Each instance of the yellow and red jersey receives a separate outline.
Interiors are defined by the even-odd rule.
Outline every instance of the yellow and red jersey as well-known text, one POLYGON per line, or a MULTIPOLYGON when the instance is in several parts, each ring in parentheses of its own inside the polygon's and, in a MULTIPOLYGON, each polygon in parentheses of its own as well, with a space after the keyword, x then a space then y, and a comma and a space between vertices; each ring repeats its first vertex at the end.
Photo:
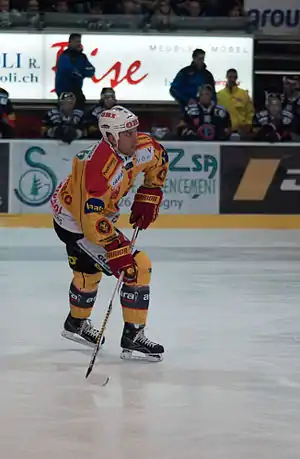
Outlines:
POLYGON ((58 187, 51 200, 52 207, 55 221, 64 228, 74 233, 83 233, 86 238, 93 243, 105 246, 116 236, 114 226, 119 215, 119 209, 118 204, 122 197, 126 195, 133 185, 136 177, 139 173, 144 173, 144 187, 163 187, 168 170, 168 156, 165 148, 150 136, 139 133, 136 151, 132 157, 124 157, 113 150, 108 143, 103 140, 80 152, 73 160, 72 173, 58 187))

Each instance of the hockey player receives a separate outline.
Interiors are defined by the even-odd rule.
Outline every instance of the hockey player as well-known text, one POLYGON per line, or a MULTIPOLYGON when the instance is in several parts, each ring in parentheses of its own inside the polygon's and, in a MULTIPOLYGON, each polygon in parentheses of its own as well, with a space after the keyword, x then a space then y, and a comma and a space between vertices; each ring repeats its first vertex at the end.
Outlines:
POLYGON ((124 327, 121 339, 122 358, 131 357, 133 350, 145 355, 151 360, 160 360, 164 351, 164 347, 151 341, 144 334, 150 295, 149 287, 151 274, 151 261, 144 252, 136 250, 132 254, 129 240, 114 226, 118 219, 119 213, 118 203, 122 197, 126 195, 133 185, 136 176, 142 172, 144 176, 144 184, 137 189, 131 210, 130 223, 144 230, 156 220, 163 195, 162 188, 165 182, 168 169, 168 156, 166 150, 150 136, 137 133, 138 119, 133 113, 121 106, 116 106, 101 113, 99 120, 99 127, 103 139, 77 155, 73 162, 72 173, 58 187, 51 201, 54 218, 54 227, 59 238, 65 243, 73 276, 69 292, 70 312, 64 324, 63 336, 73 340, 94 345, 99 334, 89 319, 95 302, 99 283, 103 273, 119 276, 124 271, 124 281, 119 295, 123 311, 124 327), (107 268, 100 267, 99 259, 105 260, 107 268))
POLYGON ((253 139, 257 141, 274 142, 292 141, 291 133, 293 128, 294 116, 292 112, 282 108, 282 103, 279 97, 274 94, 268 96, 266 103, 265 109, 256 113, 253 120, 253 139))
POLYGON ((42 130, 42 136, 57 139, 69 144, 74 140, 82 138, 84 133, 83 128, 84 112, 77 108, 75 108, 76 101, 75 94, 68 92, 64 92, 59 96, 58 106, 48 111, 43 123, 42 130))
POLYGON ((182 140, 200 140, 204 141, 227 140, 229 136, 231 127, 231 122, 229 114, 224 107, 217 105, 213 99, 213 90, 209 85, 205 85, 199 88, 196 100, 191 100, 185 108, 185 113, 178 127, 178 133, 182 140))
POLYGON ((110 109, 117 104, 116 95, 114 89, 109 87, 106 87, 101 90, 100 99, 97 105, 93 106, 91 110, 87 113, 85 123, 87 127, 87 137, 93 139, 101 139, 101 133, 99 132, 98 121, 101 112, 105 110, 110 109))

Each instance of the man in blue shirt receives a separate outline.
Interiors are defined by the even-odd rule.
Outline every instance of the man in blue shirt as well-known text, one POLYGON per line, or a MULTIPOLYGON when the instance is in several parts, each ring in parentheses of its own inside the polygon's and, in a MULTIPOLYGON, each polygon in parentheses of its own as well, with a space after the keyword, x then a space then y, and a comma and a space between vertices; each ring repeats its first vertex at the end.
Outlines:
POLYGON ((170 93, 175 100, 184 108, 188 103, 192 99, 196 100, 198 90, 199 86, 210 85, 213 92, 213 100, 216 101, 215 83, 213 75, 206 69, 206 65, 204 62, 206 52, 201 49, 194 49, 192 56, 193 59, 190 65, 181 69, 177 74, 171 85, 170 93))
POLYGON ((66 92, 71 92, 75 95, 78 107, 83 106, 85 99, 82 89, 84 78, 90 78, 94 76, 95 72, 95 68, 89 61, 86 55, 82 52, 81 35, 77 33, 74 33, 69 36, 69 42, 68 47, 60 56, 57 62, 57 68, 55 82, 55 90, 59 98, 61 93, 66 92))

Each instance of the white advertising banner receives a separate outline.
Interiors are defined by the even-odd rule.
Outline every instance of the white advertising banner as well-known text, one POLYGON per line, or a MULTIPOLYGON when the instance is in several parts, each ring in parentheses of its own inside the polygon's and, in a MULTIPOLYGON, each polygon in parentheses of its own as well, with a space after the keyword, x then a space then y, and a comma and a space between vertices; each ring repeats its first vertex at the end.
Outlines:
MULTIPOLYGON (((80 151, 90 145, 92 141, 79 141, 67 146, 59 142, 48 140, 11 141, 10 184, 10 213, 50 213, 49 201, 57 185, 70 173, 73 157, 80 151)), ((164 199, 161 206, 161 214, 219 214, 219 172, 220 166, 219 147, 213 144, 196 142, 164 142, 169 154, 170 168, 164 191, 164 199)), ((120 203, 120 211, 124 214, 129 214, 134 194, 137 187, 142 180, 142 176, 137 178, 137 182, 132 190, 120 203)))
POLYGON ((273 35, 299 35, 300 31, 300 5, 298 0, 287 0, 283 2, 280 0, 245 0, 244 6, 245 10, 250 17, 253 18, 254 23, 266 34, 273 35))
MULTIPOLYGON (((219 147, 208 143, 180 142, 162 142, 167 149, 169 157, 169 171, 164 189, 164 198, 160 210, 160 214, 214 214, 219 213, 219 171, 220 167, 219 152, 219 147)), ((138 177, 136 185, 126 197, 121 200, 120 207, 122 213, 130 213, 130 209, 136 189, 142 181, 142 177, 138 177)))
MULTIPOLYGON (((116 91, 119 100, 136 101, 172 101, 169 91, 170 85, 179 69, 190 64, 192 52, 195 48, 205 49, 207 67, 215 77, 217 91, 224 86, 226 70, 233 67, 238 70, 241 87, 252 93, 253 55, 253 39, 249 37, 230 36, 222 37, 207 36, 151 35, 83 34, 82 39, 85 54, 96 69, 95 76, 91 79, 85 78, 83 90, 88 101, 98 99, 102 87, 113 87, 116 91)), ((54 84, 57 57, 65 50, 68 44, 68 34, 25 34, 1 33, 0 38, 2 45, 0 56, 0 83, 9 93, 11 98, 20 100, 55 99, 54 84)))

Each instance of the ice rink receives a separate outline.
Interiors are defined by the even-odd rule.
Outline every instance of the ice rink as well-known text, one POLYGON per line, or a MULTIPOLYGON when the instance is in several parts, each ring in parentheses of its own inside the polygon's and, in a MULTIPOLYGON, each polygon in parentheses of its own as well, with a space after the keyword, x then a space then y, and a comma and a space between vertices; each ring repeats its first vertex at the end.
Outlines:
MULTIPOLYGON (((106 332, 107 343, 100 353, 91 377, 85 381, 85 374, 91 355, 91 350, 61 338, 60 331, 68 309, 68 290, 71 274, 65 259, 64 248, 50 230, 0 229, 0 283, 2 316, 0 324, 0 450, 2 459, 300 459, 300 233, 296 231, 197 230, 183 231, 153 230, 141 234, 138 246, 147 250, 153 261, 152 293, 147 336, 165 345, 165 360, 160 363, 127 362, 119 359, 119 343, 122 326, 121 309, 117 300, 106 332), (106 375, 112 377, 106 387, 101 386, 106 375)), ((104 278, 93 315, 95 325, 100 326, 115 283, 114 278, 104 278)))

